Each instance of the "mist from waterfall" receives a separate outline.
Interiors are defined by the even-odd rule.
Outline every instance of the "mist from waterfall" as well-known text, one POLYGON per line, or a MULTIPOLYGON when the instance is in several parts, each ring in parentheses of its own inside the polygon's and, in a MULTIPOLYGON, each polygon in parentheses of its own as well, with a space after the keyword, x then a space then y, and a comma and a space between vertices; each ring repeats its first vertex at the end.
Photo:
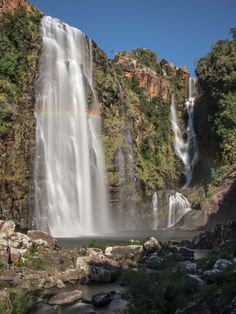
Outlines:
POLYGON ((35 205, 34 220, 37 229, 48 232, 57 237, 68 237, 105 232, 110 225, 105 179, 105 170, 102 149, 100 141, 100 129, 99 108, 93 86, 93 59, 92 42, 80 31, 56 19, 47 16, 42 19, 41 26, 41 33, 43 44, 40 62, 39 75, 36 85, 36 103, 35 107, 36 127, 35 187, 35 205))
MULTIPOLYGON (((174 133, 175 139, 174 146, 176 155, 181 159, 184 165, 185 184, 183 185, 182 190, 188 188, 191 183, 193 174, 194 167, 198 161, 199 156, 195 130, 194 129, 194 107, 195 99, 197 95, 197 79, 193 77, 189 77, 189 97, 186 101, 185 104, 188 117, 186 132, 185 131, 187 139, 184 141, 180 127, 178 123, 177 115, 175 105, 174 96, 172 96, 171 109, 171 119, 172 129, 174 133)), ((191 210, 191 207, 186 197, 177 191, 175 194, 169 197, 169 208, 167 228, 173 227, 187 212, 191 210)))

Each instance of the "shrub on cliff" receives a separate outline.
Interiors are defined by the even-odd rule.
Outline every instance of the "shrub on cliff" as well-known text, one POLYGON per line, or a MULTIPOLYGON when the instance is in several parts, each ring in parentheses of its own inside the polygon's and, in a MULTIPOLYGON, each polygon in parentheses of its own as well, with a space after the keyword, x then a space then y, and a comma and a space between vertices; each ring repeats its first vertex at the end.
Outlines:
POLYGON ((210 53, 205 57, 199 60, 196 71, 203 94, 203 107, 196 108, 199 111, 204 109, 204 114, 199 113, 200 115, 199 119, 204 128, 197 128, 199 138, 209 150, 213 151, 217 157, 218 164, 223 165, 231 165, 236 159, 235 153, 236 137, 236 57, 236 38, 232 40, 220 40, 214 45, 210 53))
POLYGON ((0 135, 3 136, 7 134, 9 130, 9 122, 11 122, 14 106, 8 106, 14 104, 18 99, 23 79, 29 65, 29 59, 30 53, 34 47, 36 38, 38 35, 38 28, 41 16, 41 14, 36 10, 30 14, 26 14, 25 10, 18 8, 15 13, 6 13, 1 16, 0 25, 0 135))

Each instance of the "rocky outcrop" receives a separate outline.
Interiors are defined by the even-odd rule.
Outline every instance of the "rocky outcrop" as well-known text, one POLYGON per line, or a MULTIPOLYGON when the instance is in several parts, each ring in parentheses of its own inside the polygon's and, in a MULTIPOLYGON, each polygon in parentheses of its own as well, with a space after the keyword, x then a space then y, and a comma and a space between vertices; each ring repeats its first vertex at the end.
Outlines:
POLYGON ((12 13, 13 12, 18 8, 22 8, 23 9, 27 12, 31 12, 32 11, 32 7, 27 3, 27 0, 1 0, 0 5, 0 14, 8 12, 12 13))
MULTIPOLYGON (((133 77, 137 78, 140 87, 145 89, 147 96, 152 98, 157 97, 161 99, 165 102, 169 101, 171 90, 171 79, 166 74, 164 70, 159 74, 147 66, 141 65, 136 60, 129 56, 129 53, 120 53, 116 55, 114 62, 115 68, 121 70, 124 76, 129 79, 133 77)), ((171 75, 177 75, 178 68, 171 64, 169 64, 171 71, 171 75)), ((188 69, 185 67, 181 68, 183 77, 188 78, 189 76, 188 69)))

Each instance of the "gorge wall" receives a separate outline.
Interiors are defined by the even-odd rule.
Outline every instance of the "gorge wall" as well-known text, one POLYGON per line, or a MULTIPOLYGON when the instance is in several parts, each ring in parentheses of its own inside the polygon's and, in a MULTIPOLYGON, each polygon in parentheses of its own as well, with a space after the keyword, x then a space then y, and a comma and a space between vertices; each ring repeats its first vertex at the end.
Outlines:
MULTIPOLYGON (((163 209, 167 204, 169 195, 179 189, 183 182, 183 166, 180 160, 175 156, 170 119, 171 92, 174 94, 178 118, 183 129, 186 125, 186 115, 184 104, 188 94, 188 83, 189 73, 185 67, 178 68, 165 60, 158 60, 157 55, 148 49, 137 49, 127 52, 122 51, 115 56, 114 60, 109 60, 103 51, 93 42, 94 66, 94 84, 98 98, 102 121, 102 137, 106 163, 107 177, 111 206, 114 214, 118 213, 123 217, 120 223, 129 227, 132 222, 144 221, 150 214, 152 195, 156 190, 163 200, 163 209)), ((34 116, 35 94, 35 81, 37 77, 41 43, 39 32, 41 13, 25 1, 10 0, 1 2, 0 11, 0 149, 0 216, 4 219, 13 219, 20 228, 27 228, 31 221, 31 215, 34 204, 33 166, 35 141, 35 120, 34 116)), ((220 209, 228 192, 234 195, 235 173, 235 158, 231 156, 235 145, 235 133, 226 132, 221 136, 218 129, 214 136, 213 115, 224 120, 222 105, 231 103, 230 97, 235 96, 235 83, 227 83, 227 95, 218 100, 220 110, 215 112, 214 101, 211 91, 215 88, 214 79, 209 83, 209 75, 204 72, 211 63, 207 56, 205 62, 200 60, 197 70, 200 84, 200 95, 198 99, 195 125, 201 158, 194 174, 194 188, 187 189, 187 196, 195 210, 188 213, 184 219, 180 221, 178 227, 197 228, 208 223, 209 216, 220 209)), ((227 67, 229 81, 235 82, 234 75, 236 67, 232 56, 230 65, 221 64, 213 71, 216 77, 222 77, 219 69, 227 67)), ((235 39, 229 48, 225 47, 220 53, 229 56, 235 49, 235 39)), ((219 91, 226 88, 226 77, 216 84, 219 91)), ((233 120, 230 125, 235 127, 235 105, 228 114, 233 120)), ((228 199, 232 209, 233 196, 228 199)), ((223 125, 228 130, 227 122, 223 125)))

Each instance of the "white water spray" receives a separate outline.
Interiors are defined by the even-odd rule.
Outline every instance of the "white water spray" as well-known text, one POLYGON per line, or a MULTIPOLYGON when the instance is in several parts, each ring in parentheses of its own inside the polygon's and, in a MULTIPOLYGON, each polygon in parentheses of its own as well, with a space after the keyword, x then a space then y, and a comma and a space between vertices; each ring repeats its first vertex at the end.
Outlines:
POLYGON ((182 161, 184 165, 184 172, 186 181, 182 189, 188 188, 192 180, 192 178, 194 167, 198 160, 199 155, 194 127, 194 104, 196 96, 196 82, 197 84, 196 78, 190 76, 189 81, 189 97, 185 103, 187 111, 188 117, 186 132, 187 139, 188 140, 184 141, 178 122, 175 106, 174 97, 172 97, 171 110, 171 121, 172 127, 175 137, 175 141, 174 146, 176 154, 182 161))
MULTIPOLYGON (((198 161, 199 156, 194 127, 194 106, 195 100, 197 93, 196 85, 197 83, 197 79, 193 77, 189 77, 189 97, 185 103, 188 116, 188 119, 186 131, 187 140, 185 141, 183 138, 181 130, 179 126, 175 106, 174 97, 172 97, 171 110, 171 119, 172 129, 174 133, 175 137, 175 141, 174 146, 176 155, 181 159, 184 165, 184 173, 186 181, 182 189, 188 188, 191 183, 193 174, 194 167, 198 161)), ((191 206, 185 196, 177 192, 169 197, 169 208, 167 228, 173 227, 187 212, 191 210, 191 206)))
POLYGON ((185 196, 178 192, 177 191, 174 195, 170 195, 169 198, 169 210, 168 217, 167 228, 173 227, 185 214, 191 210, 191 208, 190 204, 185 196))
POLYGON ((158 225, 158 197, 156 192, 154 192, 152 197, 153 213, 153 229, 157 229, 158 225))
POLYGON ((80 31, 50 17, 43 17, 41 25, 41 32, 43 43, 42 53, 40 61, 39 78, 36 85, 36 103, 35 107, 36 125, 36 149, 35 172, 35 209, 34 218, 37 229, 49 232, 54 236, 61 237, 70 237, 101 232, 105 232, 110 225, 104 176, 105 172, 102 149, 100 142, 100 128, 99 109, 92 81, 92 42, 80 31))

